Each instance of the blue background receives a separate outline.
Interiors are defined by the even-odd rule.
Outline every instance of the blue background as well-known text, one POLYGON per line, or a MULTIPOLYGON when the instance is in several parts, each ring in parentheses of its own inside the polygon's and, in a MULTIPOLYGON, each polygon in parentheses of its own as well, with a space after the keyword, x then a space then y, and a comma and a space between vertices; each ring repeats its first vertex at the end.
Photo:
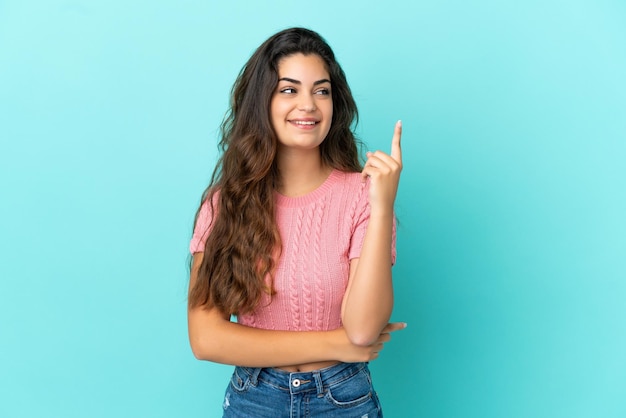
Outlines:
POLYGON ((622 1, 318 1, 313 3, 232 1, 0 0, 0 417, 218 417, 230 367, 196 361, 189 350, 186 333, 187 249, 194 213, 215 161, 218 127, 228 103, 228 92, 239 70, 256 47, 273 32, 298 24, 317 30, 330 42, 347 74, 362 114, 358 132, 370 149, 388 149, 395 120, 403 119, 405 168, 397 203, 399 260, 393 272, 398 296, 393 319, 409 322, 371 366, 387 417, 566 418, 626 417, 626 167, 626 4, 622 1))

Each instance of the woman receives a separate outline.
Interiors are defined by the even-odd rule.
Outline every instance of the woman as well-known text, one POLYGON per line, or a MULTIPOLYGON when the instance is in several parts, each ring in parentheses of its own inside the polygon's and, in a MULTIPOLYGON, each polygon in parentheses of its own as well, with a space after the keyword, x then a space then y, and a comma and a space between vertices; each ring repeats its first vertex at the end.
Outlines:
POLYGON ((402 323, 388 324, 393 304, 391 269, 395 256, 393 207, 401 170, 400 121, 394 129, 391 156, 379 151, 368 153, 364 168, 360 166, 356 141, 351 128, 357 117, 357 109, 344 74, 329 46, 316 32, 296 27, 275 34, 260 46, 245 65, 233 86, 231 108, 222 125, 220 148, 223 152, 199 208, 190 247, 193 257, 190 282, 188 320, 190 344, 197 358, 236 366, 224 400, 224 417, 378 417, 383 415, 371 383, 367 362, 376 358, 391 332, 405 327, 402 323))

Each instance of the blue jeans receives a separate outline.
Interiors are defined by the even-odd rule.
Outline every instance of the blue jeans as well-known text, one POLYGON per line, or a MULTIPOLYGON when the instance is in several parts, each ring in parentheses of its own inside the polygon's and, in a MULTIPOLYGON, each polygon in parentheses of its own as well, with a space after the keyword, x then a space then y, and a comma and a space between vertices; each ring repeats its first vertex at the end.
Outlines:
POLYGON ((291 373, 280 369, 236 367, 225 395, 223 406, 223 418, 307 418, 311 417, 350 418, 382 418, 382 412, 378 398, 373 388, 367 363, 340 363, 330 367, 310 372, 301 372, 291 373))

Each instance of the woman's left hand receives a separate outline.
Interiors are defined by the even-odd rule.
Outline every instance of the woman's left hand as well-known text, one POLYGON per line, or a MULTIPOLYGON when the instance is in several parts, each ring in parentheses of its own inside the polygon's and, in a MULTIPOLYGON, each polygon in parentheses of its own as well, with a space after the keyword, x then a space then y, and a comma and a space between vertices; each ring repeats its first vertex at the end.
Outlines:
POLYGON ((391 155, 387 154, 381 151, 369 152, 366 154, 367 160, 362 172, 363 179, 370 177, 369 200, 372 212, 389 211, 393 211, 393 206, 397 192, 402 164, 401 142, 402 128, 402 122, 398 121, 395 126, 394 133, 391 145, 391 155))

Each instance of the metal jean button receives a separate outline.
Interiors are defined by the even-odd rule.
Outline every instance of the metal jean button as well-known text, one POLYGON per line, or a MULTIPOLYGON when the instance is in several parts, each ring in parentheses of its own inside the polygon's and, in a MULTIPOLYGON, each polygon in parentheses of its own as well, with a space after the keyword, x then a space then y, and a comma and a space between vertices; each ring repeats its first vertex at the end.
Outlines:
POLYGON ((292 382, 292 386, 296 388, 300 386, 301 382, 299 379, 294 379, 292 382))

